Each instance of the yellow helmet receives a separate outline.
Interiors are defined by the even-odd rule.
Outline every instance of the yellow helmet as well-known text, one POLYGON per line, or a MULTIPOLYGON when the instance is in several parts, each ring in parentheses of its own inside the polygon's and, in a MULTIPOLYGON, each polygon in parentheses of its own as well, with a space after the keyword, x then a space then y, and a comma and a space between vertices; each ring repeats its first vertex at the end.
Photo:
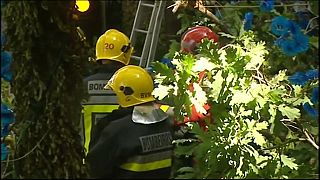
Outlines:
POLYGON ((126 35, 119 31, 115 29, 111 29, 106 31, 103 35, 101 35, 97 41, 96 46, 96 61, 104 59, 112 60, 117 61, 126 65, 128 65, 130 60, 131 54, 133 50, 133 47, 131 47, 130 41, 128 37, 126 35))
POLYGON ((152 96, 153 86, 153 81, 151 77, 147 71, 139 66, 132 65, 128 65, 123 67, 116 71, 109 81, 105 87, 107 89, 110 87, 116 94, 118 98, 119 105, 123 107, 127 107, 136 105, 148 102, 154 101, 156 99, 152 96))

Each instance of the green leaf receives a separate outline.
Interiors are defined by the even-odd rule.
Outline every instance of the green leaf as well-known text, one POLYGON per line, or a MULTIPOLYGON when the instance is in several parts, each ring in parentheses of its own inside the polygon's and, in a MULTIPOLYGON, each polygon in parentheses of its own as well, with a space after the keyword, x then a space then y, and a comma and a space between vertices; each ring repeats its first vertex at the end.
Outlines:
POLYGON ((265 142, 266 143, 265 139, 263 135, 256 131, 253 131, 254 142, 259 145, 262 146, 264 146, 265 142))
POLYGON ((179 43, 175 40, 170 40, 171 44, 170 43, 169 52, 163 56, 170 59, 173 59, 176 52, 178 52, 180 49, 180 43, 179 43))
POLYGON ((191 167, 183 167, 179 169, 176 171, 180 173, 190 172, 194 172, 194 169, 191 167))
POLYGON ((154 95, 156 99, 157 98, 159 100, 161 100, 166 97, 169 93, 169 91, 174 87, 165 86, 161 85, 157 85, 159 86, 153 90, 152 95, 154 95))
POLYGON ((192 71, 196 72, 200 72, 206 70, 211 71, 215 66, 216 65, 209 61, 210 59, 208 58, 200 57, 195 63, 193 67, 192 66, 192 71))
POLYGON ((239 166, 238 166, 236 171, 236 175, 240 175, 238 176, 243 177, 243 173, 241 169, 241 168, 243 165, 243 158, 245 157, 241 156, 239 159, 239 166))
POLYGON ((166 65, 162 63, 158 62, 155 62, 153 68, 155 72, 160 73, 160 75, 162 75, 166 76, 171 79, 174 79, 174 77, 172 69, 171 69, 166 65))
POLYGON ((187 156, 187 157, 192 155, 194 150, 194 148, 198 146, 198 143, 190 143, 192 144, 184 145, 177 145, 175 149, 174 150, 174 154, 177 156, 187 156))
POLYGON ((233 39, 237 38, 236 37, 230 34, 225 33, 223 32, 219 32, 218 34, 225 37, 233 39))
POLYGON ((256 125, 255 130, 259 131, 260 130, 267 129, 268 125, 268 123, 264 121, 265 122, 260 122, 256 123, 255 127, 256 125))
POLYGON ((296 119, 300 117, 300 110, 296 108, 292 108, 287 106, 281 105, 277 107, 279 108, 279 110, 282 114, 283 116, 287 116, 288 118, 292 120, 296 119))
POLYGON ((230 105, 239 104, 243 103, 246 104, 255 99, 249 94, 238 90, 235 90, 231 100, 230 103, 230 105))
POLYGON ((203 129, 198 125, 200 124, 194 123, 191 124, 193 125, 192 128, 191 132, 195 134, 197 137, 198 138, 203 142, 211 141, 210 140, 210 138, 207 133, 206 134, 204 130, 203 132, 203 129))
POLYGON ((294 162, 295 159, 291 158, 289 158, 289 157, 285 155, 281 155, 281 160, 283 164, 284 165, 290 168, 290 169, 294 169, 296 170, 298 169, 298 165, 295 163, 294 162))
POLYGON ((271 79, 270 83, 274 84, 278 84, 278 83, 287 79, 286 72, 288 70, 284 69, 286 70, 280 70, 277 75, 276 75, 271 79))
POLYGON ((271 90, 268 94, 269 98, 274 102, 282 102, 282 98, 280 97, 286 92, 282 89, 273 89, 275 90, 271 90))
POLYGON ((313 37, 309 37, 309 43, 316 48, 319 49, 318 47, 319 41, 319 37, 317 36, 311 36, 313 37))
POLYGON ((270 116, 269 123, 273 124, 274 121, 276 116, 277 110, 276 111, 276 106, 272 104, 270 104, 269 107, 268 113, 269 111, 271 118, 270 116))
POLYGON ((253 47, 249 49, 249 52, 245 53, 250 56, 250 60, 245 67, 247 69, 255 69, 259 67, 264 61, 265 60, 264 56, 268 51, 265 50, 265 48, 264 43, 258 43, 254 45, 253 46, 253 47))
POLYGON ((310 6, 313 13, 319 15, 319 1, 309 1, 311 5, 310 6))
POLYGON ((310 101, 308 97, 305 96, 302 100, 302 98, 286 98, 283 100, 289 104, 292 104, 294 106, 303 105, 305 103, 310 101))
POLYGON ((218 71, 213 77, 213 81, 214 80, 212 84, 211 83, 211 88, 212 88, 211 92, 209 96, 213 98, 214 101, 217 101, 218 98, 221 90, 222 88, 222 83, 224 82, 224 78, 222 76, 222 70, 218 71))
POLYGON ((193 179, 194 177, 194 173, 187 173, 183 174, 179 174, 176 178, 175 176, 175 179, 193 179))

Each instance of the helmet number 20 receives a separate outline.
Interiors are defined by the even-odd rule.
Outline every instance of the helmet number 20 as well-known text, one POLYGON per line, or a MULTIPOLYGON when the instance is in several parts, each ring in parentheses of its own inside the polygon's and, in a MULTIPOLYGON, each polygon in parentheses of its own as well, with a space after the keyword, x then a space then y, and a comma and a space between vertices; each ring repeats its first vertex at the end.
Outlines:
POLYGON ((105 43, 105 49, 113 49, 114 48, 114 44, 110 43, 105 43))

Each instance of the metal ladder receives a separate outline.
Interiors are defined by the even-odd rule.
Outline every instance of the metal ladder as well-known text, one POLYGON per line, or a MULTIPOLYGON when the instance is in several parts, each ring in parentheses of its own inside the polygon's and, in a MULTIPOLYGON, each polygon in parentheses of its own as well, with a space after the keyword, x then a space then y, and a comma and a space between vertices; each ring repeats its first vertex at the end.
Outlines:
POLYGON ((150 60, 151 62, 154 58, 157 46, 160 30, 162 20, 164 12, 165 6, 165 2, 167 1, 159 0, 152 1, 148 0, 140 0, 138 4, 137 10, 134 21, 133 26, 130 37, 131 43, 133 47, 135 47, 137 38, 137 33, 141 33, 145 35, 146 35, 141 55, 137 56, 133 55, 132 58, 133 59, 139 60, 139 66, 145 68, 149 66, 150 60), (140 27, 142 18, 146 15, 145 12, 151 8, 152 12, 149 24, 147 30, 146 30, 139 28, 140 27))

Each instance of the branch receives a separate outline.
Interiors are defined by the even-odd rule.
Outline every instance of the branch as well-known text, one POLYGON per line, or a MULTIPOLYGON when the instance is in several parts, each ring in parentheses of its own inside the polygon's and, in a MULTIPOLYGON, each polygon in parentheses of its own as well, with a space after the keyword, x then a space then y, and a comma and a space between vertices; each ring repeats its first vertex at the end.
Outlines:
MULTIPOLYGON (((308 21, 308 23, 305 29, 306 30, 308 30, 309 26, 310 26, 312 21, 320 16, 316 16, 312 18, 308 21)), ((313 29, 313 28, 312 27, 312 29, 313 29)))
MULTIPOLYGON (((16 159, 10 160, 7 161, 12 162, 17 161, 22 159, 26 157, 30 154, 38 147, 39 147, 40 143, 44 140, 44 138, 47 136, 48 132, 53 128, 49 129, 37 143, 31 150, 21 157, 20 157, 16 159)), ((3 162, 7 162, 5 161, 0 161, 3 162)))
POLYGON ((259 150, 262 151, 266 150, 277 149, 283 147, 290 143, 293 143, 299 141, 304 140, 306 139, 300 138, 296 139, 291 139, 286 142, 284 142, 284 143, 280 145, 267 148, 261 149, 259 150))
POLYGON ((180 6, 186 7, 186 4, 181 2, 182 1, 179 0, 175 1, 175 3, 167 7, 167 9, 171 8, 172 6, 173 8, 172 12, 175 13, 178 9, 180 6))
POLYGON ((196 3, 195 8, 198 8, 200 12, 204 13, 206 15, 214 22, 220 25, 222 25, 222 24, 218 18, 210 11, 203 5, 203 1, 201 0, 197 0, 196 3))
POLYGON ((4 168, 3 172, 1 176, 1 179, 4 179, 6 177, 5 174, 7 169, 9 165, 9 156, 10 158, 9 154, 7 158, 8 158, 6 161, 5 170, 4 168))
POLYGON ((306 140, 310 142, 317 150, 319 150, 319 146, 312 140, 310 136, 306 130, 303 130, 304 134, 307 138, 306 140))
POLYGON ((261 77, 253 75, 252 76, 252 77, 260 81, 258 82, 260 83, 265 81, 261 78, 261 77))
MULTIPOLYGON (((204 6, 207 7, 214 7, 229 8, 260 8, 260 6, 259 5, 245 6, 246 5, 231 6, 227 5, 229 6, 215 5, 213 6, 204 6)), ((287 6, 285 7, 292 6, 306 6, 309 4, 286 4, 288 5, 282 4, 284 5, 274 5, 274 7, 282 7, 287 6)))
POLYGON ((317 25, 316 25, 304 33, 307 34, 308 33, 317 27, 319 26, 317 25))

